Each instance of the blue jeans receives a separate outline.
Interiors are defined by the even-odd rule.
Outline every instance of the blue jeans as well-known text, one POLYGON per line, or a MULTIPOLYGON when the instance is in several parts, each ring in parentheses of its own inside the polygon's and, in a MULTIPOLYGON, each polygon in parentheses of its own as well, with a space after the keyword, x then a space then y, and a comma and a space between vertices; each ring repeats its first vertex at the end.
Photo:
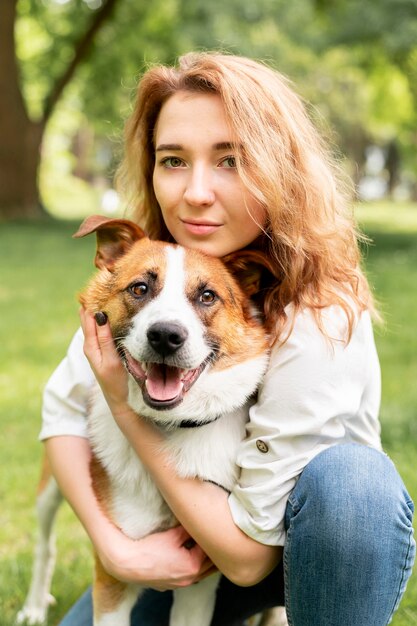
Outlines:
MULTIPOLYGON (((387 456, 370 448, 354 444, 345 444, 332 447, 316 456, 305 468, 290 496, 286 511, 287 538, 283 560, 276 570, 259 584, 249 588, 239 588, 223 578, 219 588, 212 626, 240 626, 243 620, 265 608, 285 604, 289 623, 293 626, 386 626, 398 606, 411 573, 415 552, 412 524, 413 504, 394 466, 387 456)), ((147 590, 132 611, 131 626, 167 626, 172 594, 147 590)), ((92 610, 91 593, 89 589, 61 622, 61 626, 92 626, 92 610)))

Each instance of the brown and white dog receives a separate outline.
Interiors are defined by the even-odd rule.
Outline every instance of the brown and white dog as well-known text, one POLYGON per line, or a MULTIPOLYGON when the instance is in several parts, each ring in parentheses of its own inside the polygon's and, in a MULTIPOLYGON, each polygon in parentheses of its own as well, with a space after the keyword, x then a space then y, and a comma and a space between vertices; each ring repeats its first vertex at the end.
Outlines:
MULTIPOLYGON (((268 341, 259 313, 251 300, 271 271, 268 260, 256 251, 239 252, 221 260, 175 245, 151 240, 132 222, 93 216, 83 222, 75 238, 95 232, 97 236, 96 265, 100 270, 81 295, 81 301, 90 313, 106 312, 116 345, 129 373, 129 402, 134 411, 154 422, 164 433, 164 444, 179 475, 214 482, 230 492, 237 478, 236 454, 239 443, 244 437, 249 405, 264 374, 268 359, 268 341)), ((171 527, 177 523, 141 462, 115 423, 98 386, 94 389, 89 421, 89 436, 93 452, 92 477, 97 497, 106 513, 125 534, 134 539, 171 527)), ((61 498, 56 485, 52 479, 46 482, 38 500, 40 531, 31 590, 17 621, 35 624, 45 620, 53 565, 51 550, 51 530, 53 519, 61 498)), ((94 626, 128 626, 131 609, 141 590, 137 585, 123 584, 108 575, 97 558, 94 591, 94 626)), ((175 591, 170 626, 210 626, 219 575, 211 575, 196 585, 175 591)))

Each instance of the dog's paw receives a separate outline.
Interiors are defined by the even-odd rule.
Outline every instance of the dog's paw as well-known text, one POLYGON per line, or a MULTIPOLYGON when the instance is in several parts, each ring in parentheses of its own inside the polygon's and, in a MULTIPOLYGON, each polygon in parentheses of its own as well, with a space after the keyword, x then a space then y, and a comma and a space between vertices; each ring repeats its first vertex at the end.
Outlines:
POLYGON ((55 598, 51 594, 47 594, 45 603, 41 606, 24 606, 18 613, 16 617, 16 624, 18 625, 23 624, 29 626, 41 626, 47 623, 47 617, 48 607, 56 603, 55 598))
POLYGON ((16 620, 16 624, 22 624, 30 626, 40 626, 46 623, 47 610, 43 608, 23 608, 17 615, 16 620))

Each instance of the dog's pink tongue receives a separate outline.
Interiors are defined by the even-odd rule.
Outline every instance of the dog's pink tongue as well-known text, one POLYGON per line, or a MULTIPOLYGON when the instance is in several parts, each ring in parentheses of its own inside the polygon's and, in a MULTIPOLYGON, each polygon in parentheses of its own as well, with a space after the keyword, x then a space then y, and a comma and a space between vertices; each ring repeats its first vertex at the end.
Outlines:
POLYGON ((149 396, 154 399, 160 401, 165 401, 170 400, 176 397, 181 393, 183 385, 181 378, 181 371, 180 369, 163 365, 153 364, 149 364, 147 374, 146 386, 149 396))

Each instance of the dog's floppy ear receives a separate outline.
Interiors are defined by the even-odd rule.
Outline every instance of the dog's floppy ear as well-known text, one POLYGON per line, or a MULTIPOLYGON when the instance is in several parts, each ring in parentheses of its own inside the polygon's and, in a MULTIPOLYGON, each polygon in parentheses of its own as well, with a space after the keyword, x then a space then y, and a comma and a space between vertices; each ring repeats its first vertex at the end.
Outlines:
POLYGON ((257 250, 241 250, 230 254, 222 258, 223 262, 236 279, 247 296, 251 297, 257 294, 262 290, 267 289, 277 282, 278 278, 278 273, 271 260, 264 252, 257 250))
POLYGON ((96 231, 97 243, 97 249, 95 259, 95 265, 100 269, 106 268, 111 272, 117 259, 127 252, 134 242, 146 236, 140 227, 132 221, 123 219, 113 219, 98 215, 94 215, 85 219, 78 231, 72 236, 75 238, 83 237, 96 231))

